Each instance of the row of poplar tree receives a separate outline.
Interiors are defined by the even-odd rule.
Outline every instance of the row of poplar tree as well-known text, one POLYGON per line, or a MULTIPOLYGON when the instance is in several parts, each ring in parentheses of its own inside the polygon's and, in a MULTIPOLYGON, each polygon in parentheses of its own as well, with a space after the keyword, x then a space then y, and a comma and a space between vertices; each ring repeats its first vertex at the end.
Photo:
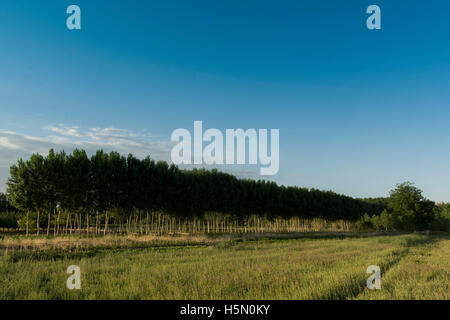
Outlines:
POLYGON ((357 199, 327 191, 303 188, 279 186, 275 183, 261 180, 239 179, 232 175, 213 170, 209 171, 204 169, 182 170, 175 166, 162 161, 156 162, 149 157, 139 159, 130 154, 126 157, 116 152, 107 153, 100 150, 89 158, 85 151, 76 149, 71 154, 50 150, 48 155, 33 154, 28 160, 21 159, 10 168, 10 176, 7 182, 7 199, 15 208, 27 214, 27 229, 29 212, 37 213, 36 226, 38 234, 43 214, 47 218, 48 230, 53 217, 62 212, 93 219, 104 226, 105 230, 114 219, 134 217, 137 213, 160 212, 183 218, 202 217, 205 213, 212 212, 230 215, 237 219, 243 219, 251 215, 259 215, 270 219, 277 217, 288 218, 294 216, 308 218, 318 217, 333 220, 339 219, 356 220, 364 214, 379 214, 385 207, 381 201, 357 199))

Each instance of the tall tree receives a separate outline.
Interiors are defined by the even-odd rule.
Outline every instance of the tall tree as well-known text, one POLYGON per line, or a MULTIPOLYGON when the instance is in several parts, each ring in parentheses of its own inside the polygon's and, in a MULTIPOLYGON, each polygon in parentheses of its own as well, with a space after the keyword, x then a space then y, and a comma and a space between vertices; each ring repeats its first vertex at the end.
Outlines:
POLYGON ((423 196, 422 191, 409 181, 396 185, 396 188, 390 191, 390 196, 388 201, 388 205, 393 214, 399 219, 401 224, 411 229, 425 229, 433 218, 435 203, 427 199, 423 196))
POLYGON ((36 222, 37 235, 41 234, 40 233, 40 214, 46 207, 46 200, 47 198, 45 182, 46 184, 46 173, 44 162, 44 157, 39 154, 31 154, 30 160, 26 161, 26 166, 29 173, 30 183, 29 187, 30 187, 31 200, 33 204, 33 206, 37 213, 36 222))
POLYGON ((33 204, 32 195, 33 191, 31 183, 31 174, 30 170, 25 161, 21 159, 15 165, 10 166, 10 176, 7 181, 7 192, 8 198, 10 202, 14 207, 18 209, 26 212, 26 236, 29 232, 29 219, 30 211, 34 209, 33 204))

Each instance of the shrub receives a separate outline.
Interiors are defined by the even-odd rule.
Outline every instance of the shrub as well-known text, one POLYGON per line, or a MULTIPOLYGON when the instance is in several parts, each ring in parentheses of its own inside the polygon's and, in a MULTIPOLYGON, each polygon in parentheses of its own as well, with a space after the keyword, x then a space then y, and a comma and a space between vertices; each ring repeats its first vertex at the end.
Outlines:
POLYGON ((429 228, 430 230, 441 231, 450 231, 450 204, 441 204, 436 207, 436 209, 434 213, 434 218, 429 224, 429 228))
POLYGON ((444 218, 446 217, 439 216, 429 223, 429 228, 430 230, 439 231, 450 231, 450 219, 444 218))
POLYGON ((366 212, 356 223, 356 227, 358 231, 366 231, 371 230, 374 228, 372 223, 371 218, 366 212))

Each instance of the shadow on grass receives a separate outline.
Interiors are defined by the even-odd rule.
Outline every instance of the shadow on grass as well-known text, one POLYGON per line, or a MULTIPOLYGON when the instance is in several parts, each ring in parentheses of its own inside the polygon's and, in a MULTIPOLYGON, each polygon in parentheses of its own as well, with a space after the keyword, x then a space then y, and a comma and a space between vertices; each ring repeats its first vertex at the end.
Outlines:
POLYGON ((42 261, 71 260, 75 260, 83 258, 88 258, 100 255, 116 253, 133 250, 145 250, 155 252, 165 252, 171 250, 182 250, 205 247, 204 245, 166 245, 156 245, 151 247, 147 246, 121 247, 115 246, 108 247, 106 246, 99 248, 92 247, 88 248, 80 248, 74 247, 69 249, 53 248, 42 250, 34 250, 26 249, 10 251, 6 256, 6 260, 12 263, 20 261, 42 261))
POLYGON ((223 249, 232 248, 239 244, 260 242, 264 243, 277 242, 285 240, 315 241, 322 240, 338 240, 353 239, 376 238, 376 242, 381 243, 395 243, 405 248, 427 244, 444 239, 450 239, 450 234, 446 233, 411 233, 399 232, 391 233, 383 232, 361 233, 351 233, 347 232, 335 233, 329 233, 319 232, 317 233, 265 233, 221 235, 217 234, 213 235, 208 235, 207 238, 223 240, 213 243, 205 241, 204 243, 191 243, 187 241, 184 243, 154 243, 156 242, 134 244, 128 245, 124 244, 108 246, 77 246, 75 242, 72 246, 61 248, 55 247, 43 249, 28 248, 3 250, 3 254, 8 262, 29 261, 44 260, 77 259, 93 257, 97 255, 109 253, 117 253, 129 250, 149 250, 158 252, 162 252, 170 250, 180 250, 207 247, 215 247, 219 249, 223 249))
MULTIPOLYGON (((309 233, 257 233, 253 234, 231 235, 230 241, 226 242, 224 246, 231 246, 238 243, 257 241, 273 242, 281 240, 302 240, 306 241, 321 240, 334 240, 357 239, 373 238, 384 237, 378 242, 392 242, 392 238, 401 236, 414 235, 418 237, 412 238, 401 238, 394 240, 394 243, 398 243, 407 246, 436 241, 443 239, 450 239, 450 233, 440 232, 360 232, 311 232, 309 233)), ((208 235, 212 238, 217 237, 217 235, 208 235)), ((220 242, 214 245, 221 245, 220 242)))
MULTIPOLYGON (((393 252, 392 257, 378 264, 384 276, 390 269, 399 263, 403 259, 407 257, 411 248, 428 245, 443 240, 450 240, 450 235, 447 233, 440 233, 410 233, 411 237, 403 237, 390 242, 400 244, 401 248, 393 252)), ((366 290, 366 282, 369 275, 365 274, 354 275, 344 283, 338 285, 329 292, 316 298, 320 300, 344 300, 356 298, 366 290)), ((383 242, 389 242, 386 238, 383 242)))

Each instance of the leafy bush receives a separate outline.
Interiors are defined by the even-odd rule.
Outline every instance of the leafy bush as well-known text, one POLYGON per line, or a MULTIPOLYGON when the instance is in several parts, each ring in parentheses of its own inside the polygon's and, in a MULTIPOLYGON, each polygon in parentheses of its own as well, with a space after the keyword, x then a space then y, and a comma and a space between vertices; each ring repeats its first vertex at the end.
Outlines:
POLYGON ((439 204, 436 208, 434 214, 434 218, 429 224, 429 229, 439 231, 450 231, 450 204, 439 204))
MULTIPOLYGON (((30 213, 28 219, 28 230, 31 231, 35 231, 36 229, 36 223, 35 225, 36 218, 36 214, 31 212, 30 213)), ((19 218, 17 222, 19 229, 24 230, 26 230, 27 226, 27 216, 26 214, 22 214, 19 218)))
POLYGON ((430 230, 439 231, 450 231, 450 219, 440 216, 439 216, 434 219, 434 220, 430 222, 429 227, 430 230))
POLYGON ((356 226, 359 232, 360 231, 366 231, 371 230, 373 229, 373 225, 371 219, 371 217, 366 213, 356 222, 356 226))
POLYGON ((406 215, 401 212, 390 212, 384 209, 380 215, 373 215, 371 216, 366 213, 357 221, 356 226, 359 231, 367 231, 371 230, 382 231, 405 231, 422 230, 426 229, 436 231, 450 231, 450 204, 441 204, 436 206, 431 210, 429 210, 424 214, 425 218, 418 218, 418 216, 412 215, 406 215), (426 220, 426 226, 424 223, 426 220))
POLYGON ((370 216, 366 213, 357 223, 357 227, 359 231, 366 231, 370 230, 383 231, 391 231, 398 230, 399 222, 394 215, 385 210, 384 209, 380 215, 376 215, 370 216))

